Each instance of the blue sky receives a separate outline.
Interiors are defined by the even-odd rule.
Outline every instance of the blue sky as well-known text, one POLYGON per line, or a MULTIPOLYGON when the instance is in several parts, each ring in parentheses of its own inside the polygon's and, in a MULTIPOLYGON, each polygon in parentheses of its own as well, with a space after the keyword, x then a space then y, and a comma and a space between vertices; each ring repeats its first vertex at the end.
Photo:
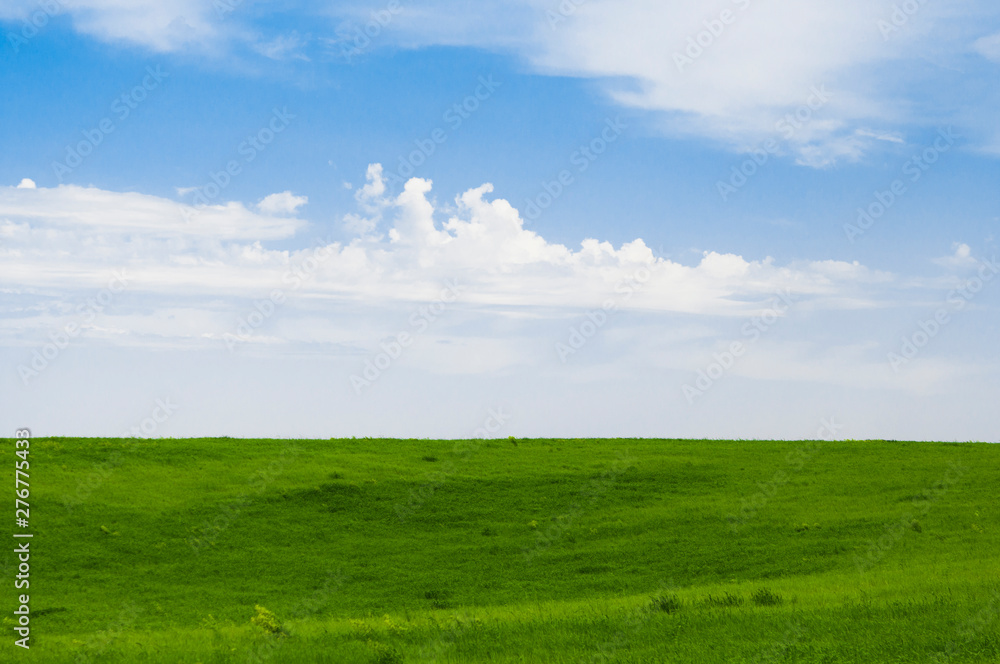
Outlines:
POLYGON ((3 424, 46 434, 181 436, 470 436, 501 408, 504 424, 488 435, 815 437, 824 420, 836 419, 839 436, 995 441, 997 305, 996 230, 1000 224, 998 103, 1000 99, 1000 11, 987 2, 843 2, 527 0, 475 4, 446 0, 317 3, 177 0, 129 3, 127 11, 106 0, 0 3, 0 249, 3 424))

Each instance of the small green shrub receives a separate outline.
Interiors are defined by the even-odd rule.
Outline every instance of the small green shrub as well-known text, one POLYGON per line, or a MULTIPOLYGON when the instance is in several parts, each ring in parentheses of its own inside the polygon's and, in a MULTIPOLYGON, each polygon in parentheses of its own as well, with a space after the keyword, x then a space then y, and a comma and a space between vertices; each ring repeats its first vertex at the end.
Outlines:
POLYGON ((438 457, 431 455, 424 455, 422 458, 423 461, 428 462, 434 462, 438 461, 438 457))
POLYGON ((369 647, 372 648, 374 656, 373 664, 403 664, 404 661, 401 654, 394 648, 376 641, 368 640, 369 647))
POLYGON ((281 623, 278 617, 272 612, 264 607, 259 605, 255 605, 256 615, 251 618, 251 623, 270 634, 283 635, 287 633, 281 623))
POLYGON ((682 604, 676 595, 659 595, 651 598, 651 609, 668 613, 674 613, 680 610, 682 604))
POLYGON ((383 622, 389 634, 394 635, 399 635, 407 633, 410 629, 407 625, 396 622, 390 615, 385 615, 383 618, 383 622))
POLYGON ((374 636, 374 631, 370 625, 364 620, 349 619, 349 623, 351 627, 353 635, 358 638, 367 640, 374 636))
POLYGON ((783 598, 769 589, 765 588, 760 588, 750 595, 752 602, 757 606, 776 606, 783 603, 783 598))

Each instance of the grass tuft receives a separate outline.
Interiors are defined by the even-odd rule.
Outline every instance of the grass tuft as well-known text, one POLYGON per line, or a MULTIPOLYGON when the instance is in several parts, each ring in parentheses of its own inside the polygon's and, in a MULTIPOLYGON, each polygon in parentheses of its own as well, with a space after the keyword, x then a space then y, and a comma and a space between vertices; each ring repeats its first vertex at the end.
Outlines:
POLYGON ((403 664, 404 661, 402 655, 395 648, 377 641, 369 640, 367 645, 373 650, 373 664, 403 664))
POLYGON ((780 595, 767 588, 762 587, 751 593, 751 600, 755 606, 777 606, 782 604, 784 600, 780 595))
POLYGON ((681 609, 682 603, 676 595, 660 595, 652 597, 650 606, 651 610, 664 612, 670 614, 675 613, 681 609))
POLYGON ((724 595, 716 597, 717 596, 708 595, 705 601, 706 604, 713 607, 736 607, 741 606, 744 602, 744 597, 727 592, 724 595))
POLYGON ((430 590, 424 593, 424 598, 431 601, 432 608, 439 609, 445 609, 452 608, 452 603, 450 602, 451 592, 444 590, 430 590))

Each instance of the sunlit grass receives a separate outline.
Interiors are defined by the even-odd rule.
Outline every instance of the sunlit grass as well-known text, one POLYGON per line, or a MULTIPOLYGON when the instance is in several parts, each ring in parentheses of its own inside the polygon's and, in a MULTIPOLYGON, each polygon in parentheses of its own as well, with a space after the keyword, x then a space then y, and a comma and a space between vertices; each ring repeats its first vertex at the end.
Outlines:
POLYGON ((456 447, 453 441, 337 440, 333 441, 201 440, 110 441, 90 439, 33 440, 32 652, 47 662, 374 662, 673 661, 930 662, 934 653, 946 653, 950 662, 989 662, 1000 656, 1000 509, 995 498, 1000 455, 996 446, 877 442, 829 442, 802 467, 788 466, 797 442, 607 440, 501 440, 456 447), (787 472, 787 482, 761 490, 779 469, 787 472), (81 492, 97 463, 106 470, 81 492), (122 452, 111 469, 104 461, 117 450, 122 452), (84 496, 67 509, 67 496, 84 496), (753 509, 740 511, 758 493, 753 509))

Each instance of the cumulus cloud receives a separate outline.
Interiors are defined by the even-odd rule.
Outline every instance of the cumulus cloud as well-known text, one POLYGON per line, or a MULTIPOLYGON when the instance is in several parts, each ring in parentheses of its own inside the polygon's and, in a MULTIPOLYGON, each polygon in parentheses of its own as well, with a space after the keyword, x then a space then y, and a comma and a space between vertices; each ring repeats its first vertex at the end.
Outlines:
MULTIPOLYGON (((348 213, 344 218, 344 227, 353 234, 361 236, 366 236, 373 233, 381 220, 383 211, 388 202, 385 197, 386 189, 386 183, 383 174, 383 168, 381 164, 370 164, 366 173, 366 184, 357 190, 354 195, 360 211, 359 213, 348 213)), ((344 182, 345 188, 352 189, 353 185, 348 182, 344 182)))
POLYGON ((737 255, 706 252, 695 266, 657 258, 640 238, 617 247, 595 238, 584 239, 576 250, 550 241, 526 228, 518 210, 501 198, 492 198, 493 186, 487 183, 458 195, 451 206, 439 206, 431 200, 432 182, 415 177, 407 182, 399 196, 389 195, 379 164, 368 168, 367 183, 356 191, 359 213, 346 216, 345 223, 365 219, 358 236, 347 242, 318 241, 317 247, 294 250, 268 249, 266 241, 292 237, 304 227, 303 221, 290 216, 306 201, 287 192, 267 196, 253 213, 240 203, 195 207, 148 195, 69 186, 36 189, 0 188, 0 218, 7 243, 1 251, 5 284, 22 288, 44 287, 71 290, 95 283, 101 266, 130 265, 138 289, 169 294, 177 288, 204 296, 231 294, 250 296, 286 285, 289 270, 308 262, 312 267, 301 292, 327 301, 381 303, 425 300, 448 279, 459 279, 465 286, 465 302, 484 306, 565 308, 595 306, 608 297, 622 299, 621 307, 652 311, 731 315, 751 311, 780 288, 818 299, 859 296, 862 291, 892 278, 855 263, 824 261, 778 266, 769 258, 751 261, 737 255), (632 297, 620 298, 625 285, 640 275, 643 286, 632 297), (386 234, 370 233, 379 223, 388 226, 386 234))
POLYGON ((258 210, 262 213, 271 216, 295 214, 300 207, 308 203, 308 198, 305 196, 294 196, 291 191, 285 191, 279 193, 271 194, 260 201, 257 206, 258 210))
POLYGON ((978 261, 971 255, 971 248, 968 244, 955 242, 953 245, 954 252, 950 255, 934 259, 933 262, 938 265, 951 269, 961 269, 973 267, 978 265, 978 261))
MULTIPOLYGON (((460 294, 445 318, 421 339, 421 351, 407 356, 411 369, 446 375, 492 373, 554 362, 553 344, 566 338, 568 326, 597 310, 616 313, 580 367, 607 362, 667 367, 671 372, 697 371, 710 357, 716 341, 739 330, 746 320, 773 310, 776 297, 795 303, 795 316, 809 322, 812 316, 878 315, 921 290, 913 281, 869 268, 857 262, 806 259, 779 266, 775 261, 707 250, 690 265, 657 257, 640 238, 616 246, 599 238, 585 238, 575 247, 554 243, 526 227, 518 210, 486 184, 464 191, 445 204, 435 201, 432 181, 413 177, 396 196, 387 189, 381 167, 375 163, 366 172, 366 183, 355 190, 358 210, 349 216, 369 223, 345 241, 309 236, 301 219, 273 214, 292 212, 304 203, 287 191, 267 197, 256 213, 239 203, 195 208, 150 195, 66 186, 30 189, 0 186, 0 278, 9 297, 0 316, 0 345, 21 347, 79 319, 79 307, 101 291, 116 272, 127 276, 127 287, 96 320, 82 325, 81 342, 124 347, 222 349, 253 312, 271 309, 264 323, 241 341, 240 351, 263 357, 325 354, 349 363, 400 330, 412 330, 408 321, 452 283, 460 294), (272 248, 273 240, 296 243, 298 249, 272 248)), ((776 336, 760 346, 779 359, 744 362, 734 375, 842 384, 850 372, 837 358, 812 364, 776 336)), ((882 358, 864 338, 849 354, 861 380, 874 380, 882 358)), ((915 382, 893 375, 876 383, 886 388, 913 389, 915 382)), ((920 389, 929 389, 952 374, 927 374, 920 389)), ((960 244, 954 258, 969 258, 969 252, 960 244)), ((794 339, 812 339, 822 326, 794 339)))

